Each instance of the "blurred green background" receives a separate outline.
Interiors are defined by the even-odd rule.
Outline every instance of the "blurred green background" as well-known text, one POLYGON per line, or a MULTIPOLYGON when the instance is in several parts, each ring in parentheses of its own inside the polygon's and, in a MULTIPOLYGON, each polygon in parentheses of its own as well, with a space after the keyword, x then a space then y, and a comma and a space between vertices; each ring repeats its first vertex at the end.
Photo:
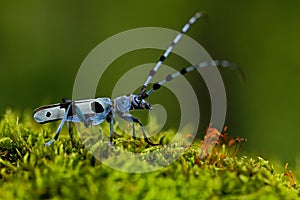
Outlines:
MULTIPOLYGON (((227 91, 228 99, 228 110, 226 123, 229 127, 229 133, 248 138, 248 142, 243 146, 243 150, 258 155, 276 158, 300 168, 299 141, 299 106, 300 96, 297 91, 300 84, 299 74, 300 70, 299 50, 300 44, 300 2, 290 1, 239 1, 235 0, 221 1, 212 0, 208 1, 173 1, 167 0, 137 1, 130 0, 126 1, 91 1, 87 2, 61 1, 13 1, 1 2, 0 11, 0 89, 1 93, 0 108, 1 114, 9 107, 15 109, 33 109, 45 103, 54 103, 59 102, 61 97, 71 97, 73 84, 77 71, 85 57, 94 47, 107 38, 122 31, 134 28, 151 26, 169 28, 178 31, 186 21, 197 11, 203 10, 208 13, 208 20, 201 20, 187 34, 197 40, 210 54, 214 58, 225 59, 238 63, 243 70, 247 80, 243 85, 239 80, 238 75, 229 70, 221 70, 227 91)), ((150 50, 134 52, 116 61, 99 92, 99 96, 109 96, 114 83, 123 72, 138 64, 155 62, 158 58, 162 51, 150 50)), ((205 84, 200 81, 196 75, 189 75, 192 83, 201 93, 201 116, 203 120, 199 133, 203 132, 209 121, 209 96, 205 92, 205 84)), ((185 62, 174 56, 165 62, 170 66, 179 69, 185 66, 185 62)), ((164 99, 166 93, 162 92, 154 95, 157 101, 164 99)))

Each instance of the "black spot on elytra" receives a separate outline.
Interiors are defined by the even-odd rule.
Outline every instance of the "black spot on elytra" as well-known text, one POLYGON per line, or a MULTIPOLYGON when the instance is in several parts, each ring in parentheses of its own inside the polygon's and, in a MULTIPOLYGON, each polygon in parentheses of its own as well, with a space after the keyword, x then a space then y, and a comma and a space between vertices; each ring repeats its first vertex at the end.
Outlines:
POLYGON ((48 111, 46 114, 46 117, 50 117, 51 115, 52 114, 48 111))
POLYGON ((94 101, 96 102, 92 102, 91 105, 91 110, 96 113, 102 113, 104 110, 103 106, 98 102, 94 101))

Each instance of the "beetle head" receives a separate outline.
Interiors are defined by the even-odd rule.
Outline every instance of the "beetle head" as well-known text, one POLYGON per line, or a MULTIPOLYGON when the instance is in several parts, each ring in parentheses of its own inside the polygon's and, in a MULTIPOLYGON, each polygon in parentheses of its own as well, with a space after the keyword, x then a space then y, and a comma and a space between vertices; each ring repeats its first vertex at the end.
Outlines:
POLYGON ((149 102, 143 99, 139 98, 139 96, 138 95, 134 95, 134 94, 130 97, 132 98, 131 103, 132 110, 135 109, 143 109, 152 110, 153 108, 149 102))

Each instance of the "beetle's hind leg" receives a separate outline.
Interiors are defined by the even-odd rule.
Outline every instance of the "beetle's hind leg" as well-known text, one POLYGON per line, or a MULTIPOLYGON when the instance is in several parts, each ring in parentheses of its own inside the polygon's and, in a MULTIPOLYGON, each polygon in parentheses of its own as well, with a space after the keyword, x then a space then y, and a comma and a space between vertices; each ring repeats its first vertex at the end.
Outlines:
POLYGON ((49 141, 45 143, 45 146, 50 146, 54 141, 58 139, 59 135, 60 132, 63 126, 67 119, 69 111, 70 111, 71 105, 71 103, 66 110, 65 114, 64 115, 58 128, 57 127, 56 133, 54 137, 54 138, 49 141))

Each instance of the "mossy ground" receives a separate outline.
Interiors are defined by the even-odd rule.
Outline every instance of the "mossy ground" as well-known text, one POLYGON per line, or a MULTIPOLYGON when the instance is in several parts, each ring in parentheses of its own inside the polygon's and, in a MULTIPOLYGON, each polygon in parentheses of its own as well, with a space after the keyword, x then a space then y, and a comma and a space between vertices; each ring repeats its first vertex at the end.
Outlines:
MULTIPOLYGON (((122 172, 108 167, 97 161, 74 135, 70 138, 68 134, 62 134, 59 141, 49 148, 44 147, 45 138, 51 138, 56 127, 52 124, 42 126, 33 122, 30 114, 23 114, 20 120, 15 113, 8 111, 0 123, 0 199, 296 199, 300 199, 300 190, 298 185, 285 168, 275 170, 270 162, 261 158, 251 158, 232 154, 230 145, 226 144, 217 145, 212 154, 203 159, 199 159, 201 142, 197 142, 186 150, 184 155, 168 166, 157 171, 146 173, 132 173, 122 172)), ((147 152, 148 146, 144 145, 144 141, 140 139, 139 151, 147 152)), ((134 152, 134 146, 130 146, 134 152)), ((119 145, 124 144, 120 141, 119 145)))

